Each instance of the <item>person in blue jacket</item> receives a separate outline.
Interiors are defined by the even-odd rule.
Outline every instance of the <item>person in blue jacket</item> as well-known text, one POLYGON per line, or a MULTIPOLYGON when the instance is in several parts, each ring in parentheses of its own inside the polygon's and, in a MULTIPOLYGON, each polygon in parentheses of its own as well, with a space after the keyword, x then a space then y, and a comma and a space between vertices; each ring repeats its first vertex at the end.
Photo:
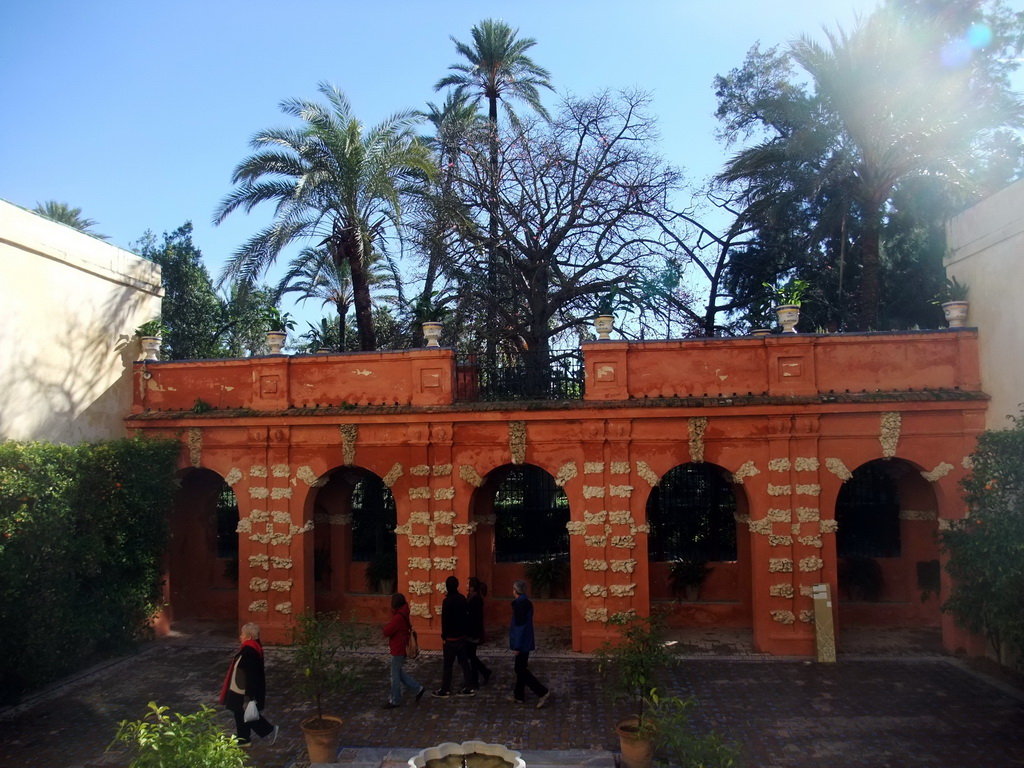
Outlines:
POLYGON ((535 638, 533 622, 533 606, 526 593, 526 583, 522 580, 516 580, 513 585, 512 618, 509 633, 509 646, 514 654, 515 685, 512 699, 519 704, 525 703, 525 688, 529 687, 538 698, 536 709, 544 708, 550 702, 551 692, 528 670, 529 653, 535 649, 535 638))

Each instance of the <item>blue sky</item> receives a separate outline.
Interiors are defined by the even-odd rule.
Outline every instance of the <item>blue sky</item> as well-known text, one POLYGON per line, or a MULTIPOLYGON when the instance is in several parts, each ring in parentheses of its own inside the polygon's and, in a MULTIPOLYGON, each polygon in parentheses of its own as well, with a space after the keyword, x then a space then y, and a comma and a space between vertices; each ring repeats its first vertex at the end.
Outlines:
MULTIPOLYGON (((222 0, 8 0, 0 4, 0 198, 29 208, 50 198, 80 207, 114 243, 125 248, 148 228, 159 234, 192 220, 195 240, 215 278, 225 258, 270 215, 235 213, 219 228, 211 224, 212 211, 230 187, 230 171, 248 152, 248 138, 260 128, 290 124, 276 106, 283 97, 316 97, 316 82, 329 80, 346 92, 358 117, 371 124, 398 110, 444 100, 431 87, 457 58, 449 35, 469 41, 471 27, 485 17, 500 18, 538 42, 531 52, 536 62, 549 69, 558 92, 585 96, 605 88, 639 87, 651 91, 662 134, 662 153, 697 181, 717 171, 728 152, 715 141, 713 77, 740 65, 747 49, 758 39, 766 46, 783 43, 802 33, 819 34, 822 26, 847 25, 876 6, 876 0, 567 0, 483 2, 387 0, 382 2, 222 0)), ((308 305, 302 315, 319 316, 317 308, 308 305)))

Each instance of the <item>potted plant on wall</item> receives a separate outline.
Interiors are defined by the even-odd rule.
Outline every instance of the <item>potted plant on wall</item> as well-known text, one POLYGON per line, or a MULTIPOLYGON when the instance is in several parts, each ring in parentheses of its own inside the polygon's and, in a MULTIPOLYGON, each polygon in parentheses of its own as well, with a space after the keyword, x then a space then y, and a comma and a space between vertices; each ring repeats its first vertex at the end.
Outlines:
POLYGON ((167 330, 161 319, 158 317, 142 324, 135 330, 135 334, 139 337, 141 346, 144 354, 144 360, 151 361, 158 361, 162 342, 162 337, 167 330))
POLYGON ((673 595, 678 599, 682 597, 691 602, 698 600, 701 585, 712 568, 703 560, 688 560, 678 559, 672 562, 669 573, 669 581, 673 595))
POLYGON ((439 343, 443 330, 443 324, 449 314, 449 310, 447 306, 447 297, 441 296, 436 292, 420 295, 413 307, 413 314, 414 322, 420 323, 427 347, 440 347, 439 343))
POLYGON ((657 733, 656 721, 650 717, 649 698, 664 671, 674 661, 664 641, 664 621, 660 615, 643 617, 630 614, 614 616, 609 623, 620 627, 619 638, 604 642, 598 651, 600 670, 609 672, 609 692, 618 700, 628 703, 634 713, 616 723, 616 731, 619 736, 622 763, 625 768, 649 768, 653 760, 655 737, 657 733))
POLYGON ((549 599, 553 592, 563 589, 567 580, 568 570, 566 561, 555 556, 549 554, 547 557, 527 563, 524 570, 524 575, 530 584, 531 592, 537 599, 549 599))
POLYGON ((762 283, 771 292, 774 310, 783 333, 796 333, 796 326, 799 321, 801 304, 804 296, 809 288, 807 281, 795 278, 791 278, 783 287, 777 287, 770 283, 762 283))
POLYGON ((599 340, 610 340, 610 334, 614 327, 615 311, 624 304, 624 300, 620 298, 617 288, 613 288, 601 296, 597 304, 594 325, 599 340))
POLYGON ((397 555, 394 549, 381 549, 376 552, 373 558, 368 562, 364 572, 365 579, 368 590, 372 592, 380 592, 384 594, 393 594, 397 581, 397 555))
POLYGON ((305 737, 311 763, 331 763, 336 760, 342 722, 340 717, 324 714, 324 700, 327 695, 356 690, 359 682, 354 663, 344 652, 358 647, 365 641, 363 628, 354 621, 345 622, 337 612, 305 613, 298 615, 297 624, 293 632, 294 658, 300 673, 300 690, 311 698, 316 710, 299 723, 305 737))
POLYGON ((967 322, 969 303, 967 299, 969 286, 959 283, 956 277, 947 278, 945 288, 938 298, 946 320, 950 328, 965 327, 967 322))
POLYGON ((295 322, 291 317, 290 313, 282 313, 279 307, 267 307, 264 317, 267 329, 266 334, 266 340, 271 354, 281 354, 287 339, 287 333, 295 329, 295 322))

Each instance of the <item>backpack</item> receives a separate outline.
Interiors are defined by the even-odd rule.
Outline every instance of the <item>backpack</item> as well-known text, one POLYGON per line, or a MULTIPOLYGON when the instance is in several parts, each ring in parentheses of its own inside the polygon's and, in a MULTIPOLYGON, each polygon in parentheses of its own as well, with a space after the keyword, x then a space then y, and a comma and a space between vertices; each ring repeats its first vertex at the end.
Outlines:
POLYGON ((409 622, 409 633, 406 644, 405 651, 405 655, 407 659, 415 659, 419 656, 420 652, 417 633, 412 627, 411 622, 409 622))

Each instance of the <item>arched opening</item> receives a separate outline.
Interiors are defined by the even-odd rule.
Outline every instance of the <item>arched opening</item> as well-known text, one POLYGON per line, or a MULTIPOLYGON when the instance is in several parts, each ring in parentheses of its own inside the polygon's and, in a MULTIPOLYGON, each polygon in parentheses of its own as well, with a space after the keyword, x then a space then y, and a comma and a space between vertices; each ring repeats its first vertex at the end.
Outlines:
POLYGON ((351 596, 374 595, 389 595, 394 591, 397 577, 396 537, 394 531, 397 523, 395 500, 390 490, 376 474, 360 468, 346 467, 332 473, 324 486, 318 490, 313 500, 314 520, 313 570, 317 608, 323 610, 340 610, 352 607, 351 596))
MULTIPOLYGON (((568 498, 549 473, 534 465, 506 465, 491 472, 474 498, 474 512, 478 519, 491 524, 480 525, 477 532, 475 574, 481 578, 489 574, 491 595, 495 597, 511 597, 511 583, 517 579, 527 579, 531 596, 535 601, 564 600, 570 593, 569 542, 567 524, 570 518, 568 498)), ((568 622, 569 613, 566 609, 564 619, 554 619, 555 623, 568 622)))
POLYGON ((237 592, 239 573, 238 505, 233 491, 220 475, 208 469, 191 469, 182 474, 180 487, 175 495, 171 523, 171 542, 168 557, 168 593, 173 618, 234 619, 237 614, 237 592))
POLYGON ((749 599, 749 546, 747 537, 739 535, 737 519, 747 511, 746 496, 738 492, 727 471, 711 463, 686 463, 670 469, 652 490, 647 502, 646 511, 650 532, 648 541, 650 592, 652 601, 671 601, 676 604, 673 611, 675 622, 690 623, 713 618, 714 622, 741 625, 750 624, 749 611, 739 610, 749 599))
POLYGON ((846 624, 869 624, 895 626, 937 625, 939 618, 939 562, 935 535, 937 531, 937 505, 933 489, 911 463, 898 459, 879 459, 858 467, 840 489, 835 503, 838 598, 846 624))

